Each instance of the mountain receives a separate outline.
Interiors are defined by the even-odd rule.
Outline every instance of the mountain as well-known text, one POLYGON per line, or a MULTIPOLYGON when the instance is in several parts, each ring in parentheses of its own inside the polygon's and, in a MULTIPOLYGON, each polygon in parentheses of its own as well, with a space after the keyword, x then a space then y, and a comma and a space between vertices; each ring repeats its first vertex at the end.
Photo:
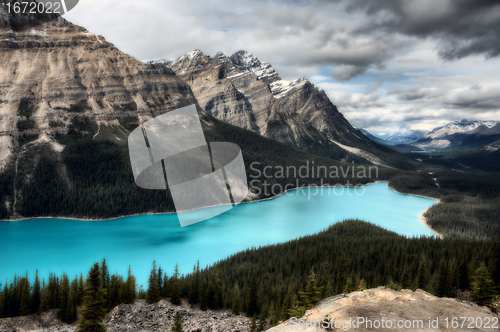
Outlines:
POLYGON ((0 31, 0 169, 12 158, 14 149, 19 148, 17 137, 22 137, 39 135, 39 139, 47 141, 56 133, 62 134, 68 132, 68 127, 75 115, 85 115, 100 124, 119 124, 117 119, 126 117, 137 110, 140 120, 145 120, 157 114, 196 102, 187 84, 176 76, 172 71, 164 66, 156 66, 143 63, 120 51, 103 37, 94 34, 81 27, 72 24, 60 17, 52 18, 48 21, 35 26, 32 20, 8 16, 4 9, 4 0, 1 0, 0 13, 2 25, 0 31))
POLYGON ((416 166, 410 160, 377 143, 372 141, 355 129, 350 124, 331 102, 324 91, 303 77, 292 81, 284 81, 269 63, 263 62, 247 51, 239 51, 228 57, 221 52, 212 57, 204 54, 198 49, 164 65, 171 69, 190 86, 200 106, 209 114, 220 120, 290 145, 305 152, 338 160, 352 161, 412 169, 416 166))
POLYGON ((386 137, 383 139, 391 143, 391 145, 398 144, 403 144, 412 142, 424 136, 427 132, 428 131, 416 130, 409 130, 411 131, 404 132, 400 132, 394 133, 386 137))
MULTIPOLYGON (((347 165, 337 161, 308 154, 259 134, 218 120, 201 108, 189 85, 171 69, 160 62, 153 64, 144 63, 122 52, 102 37, 94 34, 59 17, 40 18, 36 21, 27 17, 9 17, 0 5, 2 24, 0 35, 0 219, 41 216, 68 216, 92 218, 107 218, 139 213, 175 211, 169 191, 145 190, 136 186, 133 179, 127 145, 128 134, 140 124, 161 114, 186 105, 196 104, 207 141, 232 142, 241 147, 247 171, 251 162, 268 165, 302 166, 309 162, 327 167, 347 165)), ((258 73, 262 79, 253 83, 257 87, 269 89, 264 80, 276 80, 276 74, 265 64, 247 61, 239 63, 240 68, 258 73)), ((263 191, 249 193, 248 200, 270 197, 275 194, 263 191)), ((319 178, 299 179, 299 184, 319 183, 319 178)), ((283 187, 292 181, 284 178, 271 180, 283 187)), ((356 183, 358 179, 347 177, 335 181, 341 183, 356 183)), ((347 129, 351 127, 340 114, 334 114, 347 129)), ((381 169, 378 175, 386 179, 388 170, 381 169)), ((231 94, 223 94, 221 98, 231 98, 231 94)), ((353 154, 357 161, 366 160, 353 154)), ((257 190, 262 183, 251 189, 257 190)), ((364 183, 372 180, 360 179, 364 183)), ((221 84, 214 84, 214 90, 221 84)), ((192 60, 200 60, 193 55, 192 60)))
POLYGON ((463 119, 464 120, 451 122, 444 126, 438 127, 432 130, 422 137, 410 144, 410 148, 414 150, 433 152, 444 152, 456 149, 472 149, 488 145, 500 139, 500 123, 495 121, 470 121, 463 119))
POLYGON ((378 137, 374 135, 368 131, 364 129, 360 128, 355 128, 358 130, 364 135, 370 139, 371 140, 381 144, 388 145, 392 145, 397 144, 378 137))
POLYGON ((444 126, 435 128, 423 137, 426 138, 430 138, 434 139, 451 135, 458 133, 465 133, 469 132, 469 133, 482 126, 482 127, 491 128, 495 126, 499 122, 493 121, 469 121, 466 119, 459 121, 454 121, 449 123, 444 126))

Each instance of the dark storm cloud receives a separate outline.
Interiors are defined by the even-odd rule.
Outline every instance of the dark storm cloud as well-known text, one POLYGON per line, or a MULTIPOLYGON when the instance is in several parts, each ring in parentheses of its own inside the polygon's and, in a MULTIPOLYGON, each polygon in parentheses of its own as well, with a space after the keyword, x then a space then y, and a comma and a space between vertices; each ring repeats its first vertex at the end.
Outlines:
POLYGON ((360 25, 356 31, 363 34, 370 34, 374 32, 397 33, 409 36, 422 37, 434 37, 439 41, 438 52, 443 59, 450 60, 459 59, 471 55, 481 54, 487 57, 495 57, 500 55, 500 1, 494 0, 389 0, 366 1, 362 0, 347 0, 346 5, 347 12, 364 12, 367 16, 367 20, 360 25))

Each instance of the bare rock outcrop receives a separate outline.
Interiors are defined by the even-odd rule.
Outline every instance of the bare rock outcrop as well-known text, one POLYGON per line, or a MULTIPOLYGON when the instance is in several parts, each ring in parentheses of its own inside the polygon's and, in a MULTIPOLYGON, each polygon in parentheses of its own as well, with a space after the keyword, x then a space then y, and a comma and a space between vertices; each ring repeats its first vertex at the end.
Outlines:
POLYGON ((298 320, 288 320, 275 327, 268 330, 270 332, 307 331, 324 331, 329 329, 339 331, 371 331, 375 330, 386 331, 454 331, 499 331, 499 316, 487 308, 449 298, 439 298, 421 290, 414 291, 408 290, 397 291, 383 287, 337 296, 320 301, 316 306, 306 312, 304 316, 298 320), (459 317, 466 317, 465 323, 462 325, 463 320, 459 317), (328 322, 321 327, 320 322, 328 322))
MULTIPOLYGON (((104 322, 108 332, 141 332, 170 331, 172 326, 175 313, 179 311, 183 319, 183 330, 187 332, 202 332, 209 326, 212 332, 246 332, 250 330, 251 318, 239 315, 234 315, 227 311, 202 311, 198 309, 192 309, 187 306, 175 306, 166 300, 162 300, 154 304, 147 304, 142 300, 138 300, 133 304, 124 304, 117 306, 109 313, 104 322)), ((56 313, 53 309, 52 311, 38 315, 0 319, 0 332, 22 331, 45 332, 53 331, 68 332, 76 332, 76 324, 65 324, 58 320, 56 313)))

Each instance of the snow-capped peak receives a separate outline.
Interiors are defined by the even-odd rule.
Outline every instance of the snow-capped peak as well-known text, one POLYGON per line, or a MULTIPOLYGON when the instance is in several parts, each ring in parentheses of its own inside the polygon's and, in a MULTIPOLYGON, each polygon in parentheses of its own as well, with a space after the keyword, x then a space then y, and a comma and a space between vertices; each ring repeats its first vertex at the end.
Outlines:
POLYGON ((265 62, 261 62, 257 57, 250 53, 244 50, 242 50, 237 52, 230 56, 230 60, 234 67, 244 72, 252 72, 256 75, 258 80, 264 80, 269 82, 279 80, 281 79, 278 74, 273 67, 269 63, 265 62))
POLYGON ((464 133, 472 131, 483 125, 488 128, 492 128, 499 122, 495 121, 469 121, 463 118, 463 120, 451 122, 442 127, 435 128, 424 137, 429 138, 435 138, 442 137, 458 133, 464 133))
POLYGON ((482 125, 486 126, 486 127, 490 128, 496 125, 498 121, 469 121, 466 119, 464 119, 460 121, 455 121, 450 123, 445 126, 452 129, 458 129, 464 131, 468 131, 473 130, 477 128, 482 125))

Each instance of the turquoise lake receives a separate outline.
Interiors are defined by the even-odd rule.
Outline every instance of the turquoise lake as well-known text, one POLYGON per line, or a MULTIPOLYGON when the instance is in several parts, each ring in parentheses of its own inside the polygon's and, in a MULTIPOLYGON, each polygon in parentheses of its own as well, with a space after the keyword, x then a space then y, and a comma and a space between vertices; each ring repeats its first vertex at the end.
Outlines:
MULTIPOLYGON (((419 214, 437 202, 429 198, 400 194, 389 188, 385 182, 366 185, 364 189, 344 188, 324 188, 323 193, 317 188, 294 190, 270 200, 241 204, 218 216, 196 224, 181 228, 176 214, 140 215, 109 220, 89 221, 47 218, 0 222, 0 283, 4 285, 6 278, 12 279, 15 273, 24 275, 27 270, 32 281, 37 269, 41 278, 47 279, 50 271, 60 275, 65 271, 71 279, 83 272, 84 277, 92 264, 105 258, 111 273, 117 272, 126 276, 129 264, 138 284, 146 287, 153 260, 157 262, 170 276, 177 262, 181 273, 189 273, 199 259, 201 268, 250 247, 255 247, 282 242, 318 232, 336 222, 351 218, 359 218, 406 236, 434 235, 419 219, 419 214)), ((204 213, 203 209, 185 213, 204 213)))

